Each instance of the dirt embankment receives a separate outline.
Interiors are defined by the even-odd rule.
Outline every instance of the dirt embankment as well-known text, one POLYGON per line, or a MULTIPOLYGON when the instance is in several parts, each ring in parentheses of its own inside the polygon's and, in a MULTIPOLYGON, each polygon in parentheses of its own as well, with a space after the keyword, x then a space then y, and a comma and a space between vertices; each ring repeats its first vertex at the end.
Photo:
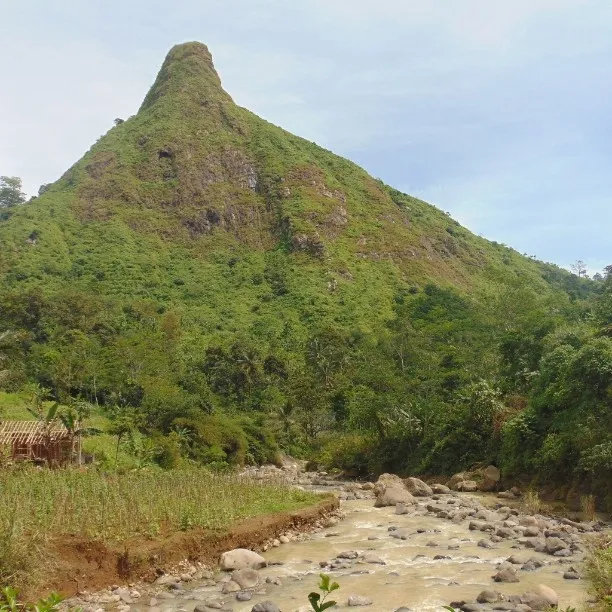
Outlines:
POLYGON ((77 537, 66 537, 51 542, 49 553, 49 566, 45 581, 28 595, 36 597, 55 590, 65 596, 71 596, 82 590, 95 591, 113 584, 154 580, 159 570, 167 569, 184 560, 197 561, 215 566, 222 552, 235 548, 258 549, 265 541, 291 529, 304 530, 338 507, 338 500, 333 496, 309 508, 290 512, 282 512, 247 519, 222 532, 197 528, 148 539, 132 539, 115 546, 77 537))

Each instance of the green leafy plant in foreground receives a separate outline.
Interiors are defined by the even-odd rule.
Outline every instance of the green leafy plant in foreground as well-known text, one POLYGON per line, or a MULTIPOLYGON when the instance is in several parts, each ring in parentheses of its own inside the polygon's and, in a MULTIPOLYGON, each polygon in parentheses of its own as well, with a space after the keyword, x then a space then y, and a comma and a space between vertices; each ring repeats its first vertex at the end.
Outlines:
POLYGON ((321 612, 336 605, 336 601, 331 600, 326 602, 325 599, 334 591, 340 588, 340 585, 336 582, 330 582, 331 579, 329 575, 321 573, 320 578, 319 589, 323 594, 315 592, 311 592, 308 597, 310 604, 315 612, 321 612))
POLYGON ((55 612, 63 598, 58 594, 53 592, 46 597, 40 599, 34 603, 23 603, 18 601, 18 591, 12 587, 8 586, 0 589, 0 612, 18 612, 22 611, 45 612, 55 612))

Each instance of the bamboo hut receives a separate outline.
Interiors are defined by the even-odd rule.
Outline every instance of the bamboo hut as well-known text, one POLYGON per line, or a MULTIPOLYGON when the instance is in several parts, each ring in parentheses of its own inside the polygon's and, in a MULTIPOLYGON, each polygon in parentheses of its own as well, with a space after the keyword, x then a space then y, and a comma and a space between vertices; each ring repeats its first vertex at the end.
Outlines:
POLYGON ((49 423, 38 421, 2 421, 0 425, 0 448, 4 449, 9 458, 15 461, 31 461, 37 463, 44 463, 48 465, 64 465, 71 462, 74 451, 74 438, 63 424, 55 422, 49 423))

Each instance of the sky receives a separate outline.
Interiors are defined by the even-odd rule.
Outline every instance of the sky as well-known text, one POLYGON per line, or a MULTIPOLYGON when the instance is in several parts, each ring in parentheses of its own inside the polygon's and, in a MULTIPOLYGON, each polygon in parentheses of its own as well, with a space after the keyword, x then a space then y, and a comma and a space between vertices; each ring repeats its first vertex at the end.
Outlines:
POLYGON ((19 175, 29 196, 42 184, 54 181, 113 125, 113 118, 135 114, 171 45, 196 39, 208 45, 224 86, 236 102, 271 122, 354 161, 390 185, 435 204, 477 234, 566 267, 580 258, 594 274, 612 261, 612 2, 605 0, 222 0, 0 0, 0 175, 19 175))

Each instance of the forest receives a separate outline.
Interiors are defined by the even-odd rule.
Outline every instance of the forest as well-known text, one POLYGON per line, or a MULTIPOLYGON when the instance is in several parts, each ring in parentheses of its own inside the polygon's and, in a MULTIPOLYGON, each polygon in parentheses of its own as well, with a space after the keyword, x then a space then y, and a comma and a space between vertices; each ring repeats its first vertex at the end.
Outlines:
POLYGON ((4 177, 0 215, 0 345, 3 418, 35 412, 44 420, 48 406, 91 426, 84 449, 103 465, 117 467, 203 465, 221 469, 241 464, 275 462, 281 451, 357 477, 387 472, 439 475, 487 462, 500 466, 505 479, 597 492, 602 505, 612 505, 608 484, 612 476, 612 266, 590 279, 581 267, 575 274, 472 234, 438 208, 389 187, 354 164, 266 122, 236 105, 222 88, 206 46, 190 42, 172 49, 137 115, 116 124, 55 183, 42 186, 38 196, 25 202, 13 177, 4 177))

